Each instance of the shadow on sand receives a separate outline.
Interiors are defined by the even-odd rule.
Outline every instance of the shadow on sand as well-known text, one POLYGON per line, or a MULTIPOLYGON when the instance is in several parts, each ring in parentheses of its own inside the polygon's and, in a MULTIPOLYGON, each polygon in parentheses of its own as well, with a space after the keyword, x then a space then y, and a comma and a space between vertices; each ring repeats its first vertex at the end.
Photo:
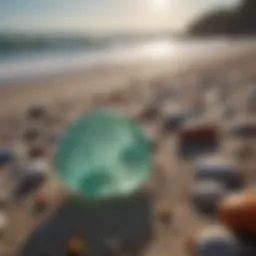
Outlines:
POLYGON ((106 255, 106 242, 110 239, 116 239, 122 243, 122 246, 126 252, 132 250, 130 255, 135 255, 132 251, 136 248, 143 249, 151 239, 152 233, 152 208, 150 200, 146 195, 138 194, 131 197, 100 202, 86 202, 81 198, 73 196, 66 200, 60 208, 54 214, 32 233, 23 246, 21 253, 22 256, 65 256, 67 248, 67 241, 74 232, 80 232, 85 238, 85 242, 87 249, 86 255, 95 256, 99 256, 106 255))

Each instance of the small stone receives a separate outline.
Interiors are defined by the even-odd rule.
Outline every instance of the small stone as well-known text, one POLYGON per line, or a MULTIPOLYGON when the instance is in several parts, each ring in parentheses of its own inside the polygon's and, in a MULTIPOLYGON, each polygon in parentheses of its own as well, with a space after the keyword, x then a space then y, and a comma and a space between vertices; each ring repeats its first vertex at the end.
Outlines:
POLYGON ((212 215, 216 213, 217 207, 220 202, 226 194, 227 192, 223 184, 219 183, 215 181, 209 181, 205 180, 207 181, 196 182, 192 188, 191 193, 191 198, 194 205, 198 211, 204 214, 210 214, 212 215))
POLYGON ((10 163, 13 159, 13 153, 11 149, 7 148, 0 148, 0 167, 10 163))
POLYGON ((169 206, 170 205, 164 204, 159 204, 156 209, 156 213, 157 217, 161 223, 166 225, 170 225, 170 224, 172 221, 173 215, 171 210, 169 206))
POLYGON ((241 173, 238 168, 234 162, 224 158, 216 156, 209 156, 198 160, 196 164, 196 178, 199 180, 210 180, 219 182, 231 189, 240 188, 243 184, 243 178, 241 173))
POLYGON ((30 129, 26 129, 24 132, 23 136, 23 140, 26 142, 32 142, 39 138, 40 136, 40 131, 36 128, 28 128, 30 129))
POLYGON ((246 190, 241 192, 235 193, 223 199, 219 206, 218 213, 219 219, 228 227, 236 232, 240 234, 251 235, 256 235, 256 190, 251 188, 250 190, 246 190))
POLYGON ((38 158, 47 157, 46 151, 44 147, 40 145, 33 145, 35 146, 31 146, 28 150, 28 154, 29 158, 34 159, 38 158))
POLYGON ((165 131, 169 131, 170 132, 178 130, 182 125, 185 122, 186 118, 185 114, 174 114, 169 116, 165 119, 164 124, 163 126, 165 131))
POLYGON ((34 209, 36 213, 40 213, 44 212, 47 208, 49 204, 49 200, 45 194, 40 191, 37 193, 36 193, 34 201, 34 209))
POLYGON ((156 107, 152 106, 149 106, 145 108, 139 116, 139 120, 144 121, 153 121, 157 119, 159 115, 159 111, 156 107))
POLYGON ((28 109, 27 115, 28 119, 34 120, 38 120, 43 119, 47 116, 47 112, 45 108, 46 107, 40 106, 32 106, 32 107, 28 109))
POLYGON ((19 199, 24 197, 36 190, 47 180, 47 170, 44 164, 44 161, 36 161, 31 163, 30 163, 23 166, 18 166, 14 168, 12 172, 14 180, 15 179, 17 183, 17 184, 14 190, 14 196, 19 199))
POLYGON ((189 123, 184 126, 179 130, 178 137, 178 152, 180 156, 185 157, 191 157, 203 154, 216 152, 219 146, 219 140, 220 142, 219 133, 219 129, 216 125, 212 124, 199 124, 189 123))
POLYGON ((188 256, 197 256, 196 253, 196 240, 195 236, 191 235, 185 239, 185 245, 184 243, 185 249, 186 251, 188 256))
POLYGON ((199 233, 195 240, 196 240, 196 251, 195 255, 202 256, 236 256, 240 256, 241 248, 240 244, 239 243, 233 234, 223 227, 216 225, 218 226, 207 227, 209 228, 204 229, 200 232, 199 233))
POLYGON ((66 256, 84 256, 86 251, 86 247, 85 238, 81 235, 79 234, 75 234, 71 236, 68 241, 68 245, 67 252, 66 256))
POLYGON ((231 128, 231 134, 239 138, 255 138, 256 136, 256 125, 254 123, 244 122, 243 123, 239 123, 235 125, 231 128))

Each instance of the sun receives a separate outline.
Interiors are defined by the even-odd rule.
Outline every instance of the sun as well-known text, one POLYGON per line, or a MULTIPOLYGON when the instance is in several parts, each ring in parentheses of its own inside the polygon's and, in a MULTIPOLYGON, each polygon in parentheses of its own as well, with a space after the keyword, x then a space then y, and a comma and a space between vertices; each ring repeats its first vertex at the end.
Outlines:
POLYGON ((156 10, 164 10, 168 8, 169 0, 149 0, 149 4, 152 6, 150 7, 156 10))

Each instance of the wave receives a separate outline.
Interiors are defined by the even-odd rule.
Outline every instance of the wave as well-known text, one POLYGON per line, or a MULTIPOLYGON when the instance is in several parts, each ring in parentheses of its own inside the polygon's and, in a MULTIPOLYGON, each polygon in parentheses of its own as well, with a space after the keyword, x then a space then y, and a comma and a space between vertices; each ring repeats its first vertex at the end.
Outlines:
POLYGON ((57 34, 57 35, 52 34, 32 35, 28 34, 8 33, 0 33, 0 56, 12 54, 32 52, 51 51, 51 50, 56 51, 79 49, 83 50, 84 49, 88 50, 93 49, 93 50, 98 49, 113 47, 121 47, 126 46, 130 44, 142 43, 154 40, 158 40, 163 38, 162 34, 157 35, 137 34, 120 34, 116 35, 104 36, 97 37, 84 34, 80 35, 74 35, 70 34, 64 35, 57 34))
POLYGON ((7 54, 12 53, 33 51, 54 50, 61 50, 91 48, 100 48, 108 46, 111 42, 107 39, 102 39, 104 38, 99 39, 87 36, 53 36, 45 35, 47 36, 24 35, 0 34, 0 54, 7 54))

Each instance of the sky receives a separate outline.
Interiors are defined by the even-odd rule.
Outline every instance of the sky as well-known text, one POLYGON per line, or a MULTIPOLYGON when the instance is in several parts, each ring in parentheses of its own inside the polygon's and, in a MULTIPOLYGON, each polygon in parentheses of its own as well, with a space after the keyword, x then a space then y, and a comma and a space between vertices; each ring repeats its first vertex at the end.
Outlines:
POLYGON ((150 32, 171 30, 176 31, 184 30, 189 23, 200 15, 215 8, 228 8, 237 4, 240 0, 0 0, 0 30, 10 30, 44 32, 44 31, 85 32, 103 33, 124 32, 150 32))

